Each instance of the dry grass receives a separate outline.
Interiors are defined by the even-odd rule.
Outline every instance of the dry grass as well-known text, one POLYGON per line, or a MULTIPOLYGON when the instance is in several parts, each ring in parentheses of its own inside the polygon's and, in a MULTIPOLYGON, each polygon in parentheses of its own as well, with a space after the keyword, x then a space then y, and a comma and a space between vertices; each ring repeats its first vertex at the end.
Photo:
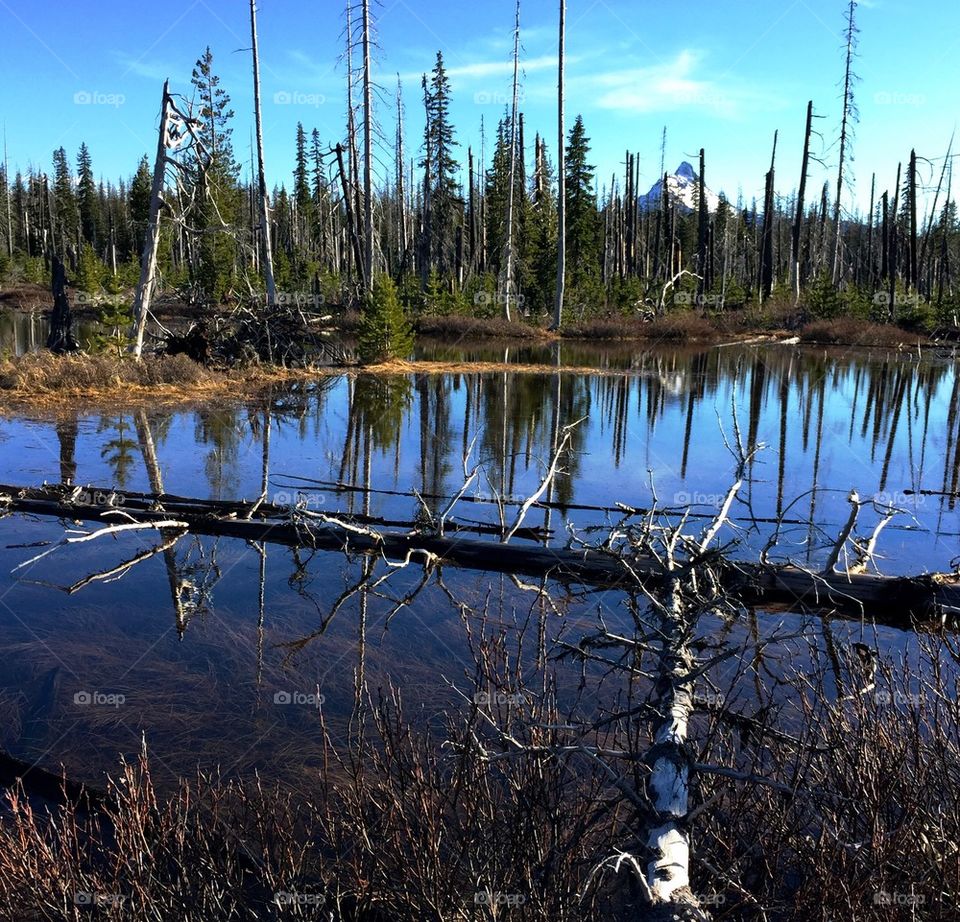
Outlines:
POLYGON ((418 318, 415 323, 416 334, 421 335, 442 338, 470 339, 489 338, 509 340, 538 340, 555 338, 543 327, 518 321, 507 321, 503 318, 475 318, 459 315, 425 315, 418 318))
POLYGON ((913 348, 927 340, 926 336, 907 331, 895 325, 878 324, 851 317, 842 317, 837 319, 814 321, 804 326, 800 333, 801 342, 831 345, 841 345, 892 348, 913 348))
POLYGON ((118 400, 125 405, 136 405, 143 402, 175 402, 206 398, 225 391, 251 393, 274 384, 317 377, 309 370, 251 366, 223 372, 205 367, 184 356, 147 356, 140 362, 108 356, 83 354, 58 356, 48 352, 38 352, 0 361, 0 392, 6 405, 54 406, 93 400, 118 400))
MULTIPOLYGON (((496 721, 530 748, 496 759, 497 737, 471 705, 449 711, 441 739, 411 728, 396 692, 375 698, 364 706, 365 741, 328 746, 325 767, 307 799, 296 800, 281 792, 199 776, 165 799, 153 787, 147 759, 125 767, 100 820, 66 806, 48 818, 15 794, 0 822, 0 920, 90 918, 84 901, 99 900, 102 919, 234 920, 324 918, 373 922, 401 919, 482 920, 506 917, 534 922, 638 919, 641 906, 628 869, 591 876, 600 859, 640 845, 634 836, 643 819, 597 763, 573 753, 551 754, 573 719, 548 689, 523 687, 501 672, 510 685, 486 685, 494 676, 478 675, 478 688, 524 702, 491 709, 496 721), (513 900, 492 913, 487 893, 513 900)), ((690 753, 697 762, 731 763, 756 781, 699 775, 692 861, 694 891, 710 900, 718 920, 804 922, 813 919, 952 921, 960 890, 960 713, 939 655, 927 661, 921 690, 908 670, 881 665, 874 687, 858 693, 862 676, 840 697, 828 690, 837 664, 818 661, 786 681, 789 717, 764 707, 743 726, 726 724, 716 715, 699 718, 690 753)), ((595 741, 640 755, 651 742, 632 720, 595 741)), ((635 756, 624 779, 639 790, 647 768, 635 756)))
POLYGON ((674 311, 647 323, 638 318, 627 316, 616 316, 583 321, 565 326, 562 331, 563 337, 597 340, 643 340, 672 342, 709 342, 717 339, 721 332, 720 328, 707 317, 694 311, 674 311))

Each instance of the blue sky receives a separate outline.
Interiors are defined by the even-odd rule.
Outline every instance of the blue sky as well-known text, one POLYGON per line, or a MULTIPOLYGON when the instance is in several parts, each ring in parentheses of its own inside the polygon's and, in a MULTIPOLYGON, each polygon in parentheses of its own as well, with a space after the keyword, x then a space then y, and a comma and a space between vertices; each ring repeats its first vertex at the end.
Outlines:
MULTIPOLYGON (((797 186, 806 101, 814 99, 823 139, 813 145, 834 172, 841 103, 843 1, 833 0, 744 0, 723 4, 694 0, 676 4, 614 0, 568 0, 568 126, 580 112, 591 137, 600 188, 621 165, 626 148, 640 153, 642 188, 656 180, 662 127, 666 124, 668 169, 706 149, 708 186, 733 198, 761 196, 773 133, 778 128, 777 189, 787 195, 797 186)), ((52 150, 63 144, 73 160, 82 140, 88 143, 97 173, 111 179, 132 173, 141 154, 153 154, 162 80, 169 75, 173 91, 188 92, 191 66, 208 43, 236 113, 234 139, 238 157, 249 161, 252 91, 250 86, 247 0, 174 0, 149 6, 111 0, 82 3, 47 0, 0 0, 2 37, 0 119, 6 124, 11 168, 49 167, 52 150)), ((934 163, 923 167, 922 180, 933 182, 960 112, 960 4, 933 0, 862 0, 858 10, 860 34, 857 97, 861 115, 854 146, 854 187, 845 198, 846 207, 866 207, 873 170, 880 188, 892 187, 898 160, 906 160, 911 146, 934 163)), ((467 143, 479 149, 481 116, 492 129, 510 96, 513 0, 385 0, 374 9, 379 45, 375 71, 385 93, 377 111, 387 145, 380 150, 385 171, 391 171, 396 73, 405 84, 407 154, 418 149, 421 129, 419 76, 442 49, 453 84, 453 118, 465 160, 467 143)), ((336 142, 344 132, 343 4, 326 0, 261 0, 259 10, 266 154, 269 184, 290 183, 296 122, 318 129, 324 142, 336 142)), ((551 156, 555 153, 556 5, 552 0, 524 0, 521 13, 523 81, 528 157, 537 129, 547 136, 551 156)), ((815 195, 825 175, 818 170, 811 180, 815 195)))

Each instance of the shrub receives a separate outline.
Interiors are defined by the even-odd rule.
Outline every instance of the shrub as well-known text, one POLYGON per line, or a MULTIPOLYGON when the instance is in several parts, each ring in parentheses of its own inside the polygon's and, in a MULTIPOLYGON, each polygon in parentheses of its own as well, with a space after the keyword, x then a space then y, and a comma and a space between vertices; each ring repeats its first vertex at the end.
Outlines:
POLYGON ((414 343, 412 329, 400 304, 395 284, 388 275, 383 274, 375 279, 372 294, 363 307, 359 332, 359 352, 362 363, 370 363, 408 356, 414 343))

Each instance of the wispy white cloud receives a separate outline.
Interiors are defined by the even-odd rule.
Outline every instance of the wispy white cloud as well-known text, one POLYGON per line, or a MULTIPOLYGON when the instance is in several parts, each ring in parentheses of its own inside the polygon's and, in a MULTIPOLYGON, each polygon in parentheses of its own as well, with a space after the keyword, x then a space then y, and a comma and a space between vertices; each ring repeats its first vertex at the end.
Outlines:
MULTIPOLYGON (((446 72, 449 79, 454 82, 467 82, 473 80, 480 80, 492 77, 511 77, 513 72, 513 61, 506 60, 480 61, 447 67, 446 72)), ((557 68, 557 55, 544 55, 538 57, 521 59, 521 69, 524 73, 528 73, 557 68)), ((419 80, 421 73, 411 72, 400 76, 405 80, 419 80)))
POLYGON ((117 50, 113 52, 113 57, 124 70, 124 75, 130 74, 156 81, 161 81, 176 74, 177 68, 167 63, 151 58, 135 57, 124 51, 117 50))
POLYGON ((592 87, 598 92, 594 105, 602 109, 639 114, 699 110, 719 117, 736 118, 748 107, 754 108, 763 97, 757 90, 740 86, 729 80, 714 80, 702 72, 702 55, 690 50, 683 50, 670 61, 643 67, 635 67, 584 74, 579 80, 581 88, 592 87))

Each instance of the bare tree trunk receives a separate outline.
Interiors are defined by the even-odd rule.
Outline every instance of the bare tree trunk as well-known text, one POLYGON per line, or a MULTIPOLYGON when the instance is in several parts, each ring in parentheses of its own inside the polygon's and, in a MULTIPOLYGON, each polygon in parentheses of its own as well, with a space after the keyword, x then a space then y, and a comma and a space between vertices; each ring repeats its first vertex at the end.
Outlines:
POLYGON ((761 303, 771 295, 773 286, 773 243, 774 205, 775 158, 777 142, 777 132, 775 132, 770 170, 766 176, 763 223, 760 251, 760 264, 759 297, 761 303))
POLYGON ((897 237, 898 225, 899 197, 902 164, 898 163, 896 181, 892 211, 890 217, 888 272, 889 276, 888 281, 888 300, 889 316, 891 321, 896 321, 897 316, 896 293, 896 282, 898 267, 898 241, 897 237))
POLYGON ((396 193, 399 212, 398 230, 399 262, 400 272, 404 271, 406 267, 408 245, 404 173, 403 116, 402 87, 399 74, 397 74, 397 123, 396 146, 396 193))
POLYGON ((468 178, 469 184, 468 207, 469 239, 470 263, 472 269, 476 268, 477 228, 476 223, 476 188, 474 178, 474 158, 472 148, 468 146, 468 178))
POLYGON ((813 104, 812 100, 808 101, 804 144, 800 180, 798 190, 792 236, 791 272, 795 301, 795 305, 799 304, 801 283, 800 260, 801 237, 806 186, 809 164, 810 139, 812 128, 813 104))
POLYGON ((849 136, 855 114, 853 99, 853 81, 852 62, 856 47, 856 37, 857 31, 854 18, 857 0, 848 0, 847 27, 845 31, 846 49, 843 103, 843 112, 841 128, 837 185, 834 207, 834 249, 832 279, 834 286, 838 285, 840 280, 841 234, 841 202, 849 136))
POLYGON ((167 159, 166 151, 167 133, 171 103, 168 89, 169 81, 165 81, 163 89, 161 118, 158 136, 158 143, 153 175, 149 215, 141 261, 141 275, 135 294, 132 311, 133 321, 131 336, 133 343, 133 354, 136 360, 141 359, 146 322, 156 275, 159 232, 160 211, 167 159))
POLYGON ((370 47, 370 25, 369 0, 362 0, 363 59, 364 127, 364 256, 363 281, 365 289, 368 293, 372 290, 374 251, 372 156, 372 93, 370 47))
POLYGON ((702 147, 699 152, 698 210, 697 268, 697 273, 700 277, 698 281, 698 294, 702 296, 706 293, 706 257, 709 220, 706 198, 705 175, 705 152, 702 147))
MULTIPOLYGON (((353 32, 351 0, 346 1, 346 52, 347 74, 347 147, 349 159, 349 192, 355 224, 359 222, 362 208, 359 178, 359 158, 356 137, 356 123, 353 96, 353 82, 354 78, 353 61, 353 32)), ((363 288, 364 263, 360 247, 360 257, 355 264, 363 288)))
POLYGON ((558 72, 558 229, 557 252, 557 273, 554 310, 553 329, 559 329, 562 321, 565 287, 566 219, 565 132, 564 117, 565 101, 564 96, 565 34, 566 0, 560 0, 559 9, 558 72))
MULTIPOLYGON (((923 237, 919 258, 919 264, 921 273, 926 262, 926 256, 932 230, 937 217, 937 208, 949 165, 952 159, 953 136, 951 136, 940 177, 931 206, 929 219, 923 237)), ((927 291, 927 298, 931 298, 933 283, 931 278, 927 291)), ((946 202, 950 202, 950 191, 948 187, 946 202)), ((932 272, 932 260, 930 268, 932 272)))
POLYGON ((362 267, 363 263, 361 246, 356 229, 348 182, 343 159, 343 146, 339 144, 335 148, 346 212, 347 228, 357 269, 362 275, 362 267))
POLYGON ((917 210, 917 184, 916 153, 912 148, 908 170, 908 176, 910 201, 909 210, 909 229, 910 237, 908 290, 916 292, 918 288, 918 245, 917 210))
POLYGON ((867 254, 866 258, 867 280, 868 286, 872 293, 874 282, 874 265, 873 248, 875 216, 875 194, 876 174, 874 173, 871 178, 871 187, 868 226, 867 254))
POLYGON ((7 146, 6 129, 4 127, 4 175, 6 207, 7 241, 8 257, 13 257, 13 241, 12 224, 11 201, 11 186, 9 172, 9 162, 7 150, 7 146))
POLYGON ((511 298, 513 283, 513 233, 516 177, 517 145, 517 119, 518 97, 519 58, 520 8, 520 0, 516 1, 515 11, 514 51, 511 117, 511 151, 506 234, 504 314, 506 321, 511 321, 511 298))
POLYGON ((264 268, 267 292, 267 305, 272 308, 276 303, 276 288, 273 267, 269 202, 265 174, 263 146, 258 45, 256 22, 256 0, 250 0, 250 11, 253 69, 255 123, 258 169, 258 182, 260 213, 262 229, 264 268))

